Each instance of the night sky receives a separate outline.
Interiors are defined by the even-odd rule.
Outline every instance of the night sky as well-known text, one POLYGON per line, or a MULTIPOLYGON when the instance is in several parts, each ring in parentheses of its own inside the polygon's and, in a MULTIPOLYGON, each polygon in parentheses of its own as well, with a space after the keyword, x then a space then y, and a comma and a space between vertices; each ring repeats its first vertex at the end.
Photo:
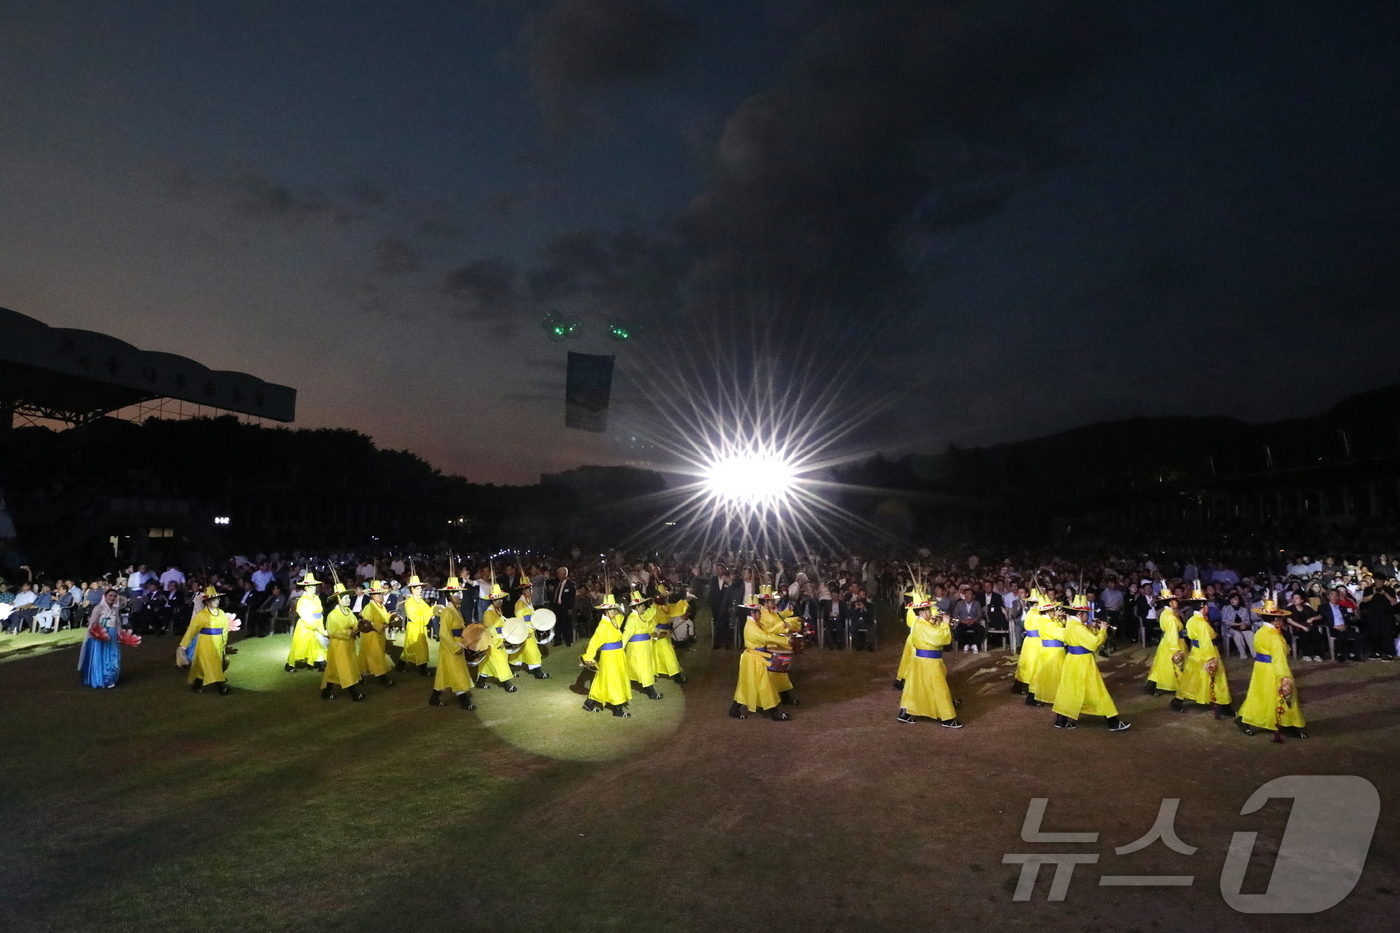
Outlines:
POLYGON ((890 450, 1017 440, 1098 420, 1138 415, 1221 414, 1263 420, 1316 413, 1343 396, 1398 379, 1397 10, 1395 3, 989 2, 786 0, 479 0, 475 2, 0 2, 0 304, 57 326, 84 327, 298 388, 298 425, 352 427, 477 481, 532 482, 541 471, 636 460, 642 372, 694 351, 695 333, 714 338, 705 365, 749 365, 755 345, 790 351, 804 337, 822 361, 853 360, 852 393, 903 382, 909 389, 859 441, 890 450), (617 352, 625 383, 610 437, 563 428, 564 351, 617 352), (587 337, 551 344, 538 324, 546 309, 581 315, 587 337), (618 345, 601 334, 610 318, 642 324, 637 342, 618 345))

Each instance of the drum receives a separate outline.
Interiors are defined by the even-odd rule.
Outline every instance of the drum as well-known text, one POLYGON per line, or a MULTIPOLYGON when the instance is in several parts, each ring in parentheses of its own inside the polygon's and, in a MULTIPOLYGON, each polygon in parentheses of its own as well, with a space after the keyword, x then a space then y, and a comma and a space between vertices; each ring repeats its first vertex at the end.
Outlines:
POLYGON ((505 619, 501 627, 501 633, 505 649, 510 655, 519 651, 524 645, 531 633, 531 628, 522 619, 516 618, 505 619))
POLYGON ((464 647, 464 656, 469 664, 479 664, 485 657, 491 646, 491 641, 487 627, 478 623, 473 623, 465 628, 461 637, 461 642, 464 647))
POLYGON ((537 643, 542 646, 547 645, 552 641, 554 629, 556 625, 556 617, 552 610, 546 609, 534 609, 529 624, 533 630, 537 643))
POLYGON ((806 637, 805 633, 799 632, 789 636, 791 648, 793 654, 799 654, 803 652, 807 645, 806 637))
POLYGON ((791 652, 775 650, 771 652, 767 668, 770 672, 777 673, 788 673, 791 669, 793 656, 791 652))

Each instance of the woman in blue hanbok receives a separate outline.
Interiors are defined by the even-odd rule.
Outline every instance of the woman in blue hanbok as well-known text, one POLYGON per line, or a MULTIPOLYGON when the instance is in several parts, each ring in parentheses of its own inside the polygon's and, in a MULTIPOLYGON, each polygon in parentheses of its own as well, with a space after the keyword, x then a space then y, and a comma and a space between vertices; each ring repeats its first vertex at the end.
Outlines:
POLYGON ((102 600, 91 612, 88 631, 81 648, 78 666, 84 685, 96 688, 111 688, 116 686, 120 673, 120 647, 122 636, 120 613, 117 605, 118 593, 109 589, 102 600))

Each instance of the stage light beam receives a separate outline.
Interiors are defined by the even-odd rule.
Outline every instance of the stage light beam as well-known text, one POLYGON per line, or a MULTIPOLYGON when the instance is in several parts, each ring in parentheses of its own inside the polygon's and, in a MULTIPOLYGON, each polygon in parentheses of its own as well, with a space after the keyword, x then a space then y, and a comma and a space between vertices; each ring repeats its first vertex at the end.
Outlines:
POLYGON ((737 454, 718 458, 708 465, 704 474, 705 489, 716 499, 729 504, 754 505, 778 503, 786 499, 794 488, 798 472, 792 464, 776 456, 756 454, 737 454))

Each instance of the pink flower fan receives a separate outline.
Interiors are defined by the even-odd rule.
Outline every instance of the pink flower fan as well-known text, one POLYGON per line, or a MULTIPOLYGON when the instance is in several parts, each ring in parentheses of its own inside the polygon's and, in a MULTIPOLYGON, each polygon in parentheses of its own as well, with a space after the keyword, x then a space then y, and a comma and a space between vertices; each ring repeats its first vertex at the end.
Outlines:
POLYGON ((132 647, 140 646, 142 640, 141 636, 137 635, 126 629, 121 629, 118 635, 118 640, 121 645, 132 647))
POLYGON ((95 640, 104 641, 109 641, 110 637, 105 627, 99 623, 93 623, 88 630, 89 636, 95 640))

